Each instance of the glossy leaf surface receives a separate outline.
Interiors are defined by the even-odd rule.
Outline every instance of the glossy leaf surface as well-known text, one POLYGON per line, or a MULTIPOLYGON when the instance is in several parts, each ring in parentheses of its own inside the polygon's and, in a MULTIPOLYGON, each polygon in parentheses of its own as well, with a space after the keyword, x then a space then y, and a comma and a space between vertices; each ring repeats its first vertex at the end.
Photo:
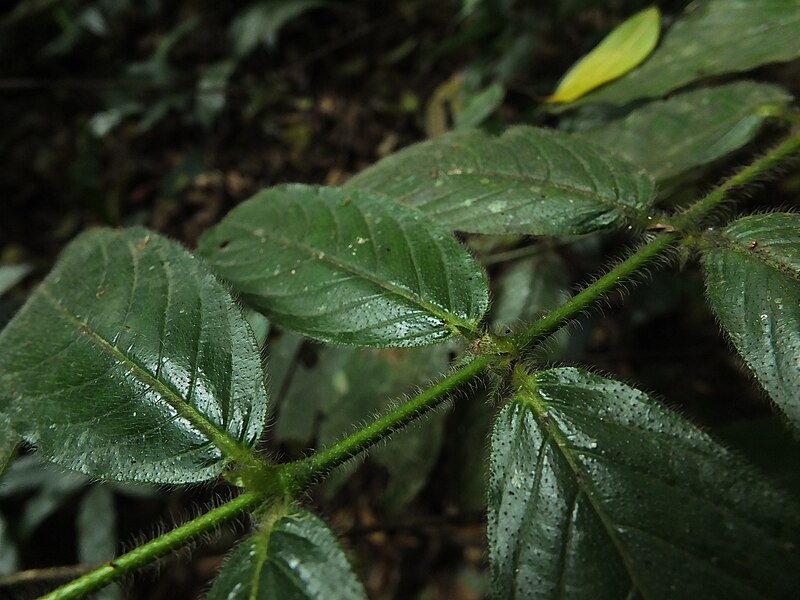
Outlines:
POLYGON ((761 479, 749 467, 689 423, 636 389, 570 367, 544 371, 521 381, 518 393, 502 410, 493 428, 490 470, 488 529, 493 592, 495 598, 625 598, 672 599, 676 597, 714 599, 793 598, 800 583, 800 557, 795 550, 800 539, 800 508, 761 479))
POLYGON ((597 47, 571 67, 559 83, 555 92, 547 99, 551 102, 571 102, 600 86, 616 79, 632 70, 648 57, 657 44, 661 29, 661 15, 658 7, 650 7, 634 15, 622 23, 607 35, 597 47))
POLYGON ((366 594, 353 572, 336 538, 324 522, 307 511, 297 509, 281 517, 268 530, 257 533, 238 545, 226 562, 207 596, 207 600, 326 600, 333 598, 344 600, 366 599, 366 594))
POLYGON ((653 182, 640 168, 590 143, 561 132, 517 125, 498 137, 475 130, 456 131, 409 147, 385 158, 348 181, 345 188, 374 190, 417 208, 438 222, 454 230, 488 234, 517 233, 547 235, 581 234, 622 224, 625 220, 642 221, 653 195, 653 182))
POLYGON ((771 213, 744 217, 729 225, 720 235, 707 236, 713 246, 706 251, 704 261, 706 273, 708 298, 714 312, 740 354, 764 388, 797 429, 800 425, 800 214, 771 213))
POLYGON ((483 272, 468 252, 448 232, 428 221, 422 214, 372 193, 295 184, 268 189, 235 208, 224 220, 201 239, 199 249, 219 273, 226 278, 249 304, 267 314, 275 323, 321 341, 364 346, 412 346, 429 344, 446 338, 458 329, 475 330, 488 305, 487 283, 483 272))
POLYGON ((125 230, 92 230, 70 243, 53 270, 0 335, 0 382, 11 397, 4 410, 18 432, 50 460, 101 479, 178 483, 204 480, 217 475, 231 458, 247 461, 264 424, 267 399, 259 353, 252 334, 230 294, 199 261, 175 243, 140 228, 125 230))
POLYGON ((677 176, 694 167, 710 163, 744 146, 754 138, 765 121, 777 110, 788 105, 792 98, 778 86, 742 81, 711 88, 703 88, 644 105, 623 118, 585 132, 587 138, 625 156, 643 167, 655 178, 662 181, 677 176))
POLYGON ((790 60, 800 55, 800 4, 795 0, 709 0, 691 3, 686 12, 664 35, 661 43, 645 63, 625 76, 582 98, 573 105, 589 102, 603 102, 615 104, 625 104, 637 99, 659 97, 697 80, 726 73, 743 72, 763 64, 790 60))

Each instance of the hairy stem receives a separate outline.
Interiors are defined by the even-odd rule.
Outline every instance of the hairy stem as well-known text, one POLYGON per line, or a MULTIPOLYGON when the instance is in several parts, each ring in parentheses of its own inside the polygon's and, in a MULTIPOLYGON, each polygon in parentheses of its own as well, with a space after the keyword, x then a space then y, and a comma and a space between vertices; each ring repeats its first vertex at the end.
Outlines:
POLYGON ((185 545, 195 538, 216 528, 222 523, 254 509, 264 501, 263 494, 255 492, 247 492, 232 500, 121 556, 41 597, 40 600, 63 600, 82 597, 107 585, 112 582, 153 562, 159 558, 185 545))
POLYGON ((334 468, 361 453, 403 427, 412 421, 440 405, 459 387, 470 381, 489 367, 494 359, 487 356, 474 357, 470 362, 367 426, 333 445, 302 460, 284 466, 281 475, 285 482, 286 489, 301 491, 316 478, 329 472, 334 468))
POLYGON ((554 333, 608 293, 628 281, 653 260, 668 249, 679 237, 673 233, 666 233, 654 238, 568 301, 532 324, 530 327, 513 337, 512 341, 518 353, 530 348, 554 333))
POLYGON ((713 189, 705 196, 692 205, 674 219, 673 224, 677 229, 688 230, 695 228, 724 201, 727 193, 732 190, 748 184, 774 169, 782 162, 800 149, 800 131, 796 131, 789 137, 762 156, 713 189))
MULTIPOLYGON (((295 497, 316 479, 383 440, 409 423, 439 406, 457 389, 494 365, 501 357, 481 354, 472 358, 468 363, 369 425, 333 445, 302 460, 272 468, 281 485, 244 493, 233 500, 179 527, 56 589, 41 598, 48 600, 77 598, 92 592, 152 562, 229 520, 254 509, 274 495, 276 489, 295 497)), ((567 302, 534 323, 524 331, 510 338, 509 353, 516 356, 547 338, 604 296, 632 278, 655 259, 671 248, 681 238, 677 232, 668 232, 655 237, 567 302)), ((731 189, 746 185, 774 168, 800 148, 800 133, 796 132, 772 150, 717 187, 677 217, 671 224, 678 230, 690 230, 716 209, 731 189)), ((264 465, 259 462, 259 473, 264 465)))

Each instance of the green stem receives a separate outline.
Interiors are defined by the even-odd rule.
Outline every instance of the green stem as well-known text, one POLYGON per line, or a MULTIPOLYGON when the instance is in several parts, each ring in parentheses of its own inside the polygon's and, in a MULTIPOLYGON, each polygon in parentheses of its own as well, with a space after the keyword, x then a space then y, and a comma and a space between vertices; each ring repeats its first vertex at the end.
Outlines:
POLYGON ((800 149, 800 132, 796 132, 790 136, 764 155, 747 166, 738 171, 735 175, 716 187, 709 193, 687 209, 673 220, 673 224, 677 229, 684 230, 696 229, 698 225, 716 208, 724 201, 727 193, 731 190, 749 184, 761 176, 777 167, 780 163, 792 154, 800 149))
POLYGON ((513 337, 512 341, 518 353, 523 351, 544 340, 605 295, 633 277, 637 272, 670 247, 679 237, 673 233, 666 233, 654 238, 630 256, 565 303, 532 324, 529 328, 513 337))
POLYGON ((334 468, 344 463, 390 435, 412 421, 443 403, 457 388, 470 381, 489 367, 496 358, 487 356, 476 356, 470 362, 367 426, 333 445, 302 460, 285 465, 281 470, 281 476, 284 480, 285 489, 295 492, 305 489, 314 479, 329 472, 334 468))
POLYGON ((217 527, 224 522, 256 508, 264 499, 262 494, 255 492, 247 492, 232 500, 121 556, 41 597, 40 600, 61 600, 77 598, 95 591, 132 572, 183 546, 195 538, 217 527))

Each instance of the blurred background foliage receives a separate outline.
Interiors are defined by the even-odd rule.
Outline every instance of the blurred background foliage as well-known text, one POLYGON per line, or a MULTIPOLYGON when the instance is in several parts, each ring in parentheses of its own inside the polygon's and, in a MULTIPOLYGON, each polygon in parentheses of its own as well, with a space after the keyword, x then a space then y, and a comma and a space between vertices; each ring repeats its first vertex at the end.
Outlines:
MULTIPOLYGON (((513 122, 556 123, 539 108, 566 69, 626 17, 651 3, 637 0, 394 0, 267 0, 223 3, 200 0, 22 0, 0 13, 0 198, 3 214, 0 244, 0 325, 7 320, 68 240, 89 226, 144 224, 193 246, 198 236, 236 204, 261 188, 287 181, 334 184, 408 143, 455 128, 479 126, 495 131, 513 122)), ((340 532, 374 598, 477 599, 486 594, 483 510, 484 457, 493 409, 486 389, 476 389, 453 407, 405 431, 361 464, 347 465, 309 496, 340 532)), ((798 456, 796 442, 788 437, 725 344, 702 301, 702 276, 693 270, 683 274, 663 273, 602 311, 593 313, 548 346, 541 361, 579 363, 634 381, 718 433, 791 490, 800 491, 800 482, 785 457, 798 456), (752 444, 765 436, 772 441, 769 449, 752 444)), ((174 490, 108 485, 86 487, 86 478, 43 465, 25 447, 0 484, 0 575, 0 597, 27 597, 133 545, 138 538, 178 522, 231 491, 224 483, 174 490)), ((267 351, 273 402, 272 427, 264 448, 286 461, 339 438, 446 369, 462 350, 455 344, 411 351, 326 348, 273 328, 253 314, 252 321, 267 351)), ((614 234, 562 241, 471 237, 465 240, 493 277, 492 327, 502 332, 559 304, 626 240, 614 234)), ((198 546, 191 562, 170 561, 157 574, 145 574, 102 597, 198 598, 238 532, 234 525, 198 546)), ((679 200, 688 199, 736 165, 737 154, 661 186, 679 200)), ((630 109, 588 107, 563 119, 560 126, 582 132, 630 109)), ((796 174, 768 187, 774 206, 796 202, 800 179, 796 174)), ((761 69, 796 96, 800 91, 797 65, 761 69)), ((689 2, 659 1, 667 25, 689 2)), ((769 129, 755 140, 755 148, 771 141, 769 129)))

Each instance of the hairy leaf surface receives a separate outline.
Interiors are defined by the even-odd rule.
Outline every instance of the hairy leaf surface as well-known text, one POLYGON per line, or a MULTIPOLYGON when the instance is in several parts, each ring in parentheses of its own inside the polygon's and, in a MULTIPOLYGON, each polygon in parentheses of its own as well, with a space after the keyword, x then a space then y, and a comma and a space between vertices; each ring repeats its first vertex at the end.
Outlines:
POLYGON ((175 243, 138 227, 127 230, 92 230, 70 243, 53 270, 0 335, 0 384, 12 397, 4 409, 16 430, 50 460, 101 479, 178 483, 204 480, 216 476, 230 459, 250 460, 250 447, 261 433, 268 403, 259 353, 252 334, 228 292, 200 262, 175 243))
POLYGON ((796 0, 709 0, 691 3, 686 13, 663 37, 661 44, 642 65, 625 76, 581 98, 573 106, 590 102, 625 104, 636 99, 659 97, 696 80, 726 73, 747 71, 762 64, 790 60, 800 55, 800 3, 796 0))
POLYGON ((364 346, 412 346, 429 344, 446 338, 458 329, 475 330, 489 303, 486 277, 470 254, 445 230, 428 221, 422 214, 373 193, 293 184, 264 190, 235 209, 200 240, 199 250, 251 305, 267 314, 275 323, 321 341, 364 346))
POLYGON ((792 98, 778 86, 747 81, 743 81, 710 88, 703 88, 674 96, 666 100, 649 103, 620 119, 585 132, 587 138, 623 155, 643 167, 655 178, 662 181, 677 176, 694 167, 710 163, 744 146, 754 138, 765 121, 776 109, 787 106, 792 98))
POLYGON ((650 7, 634 15, 619 25, 604 38, 601 43, 569 69, 562 79, 553 95, 547 99, 551 102, 570 102, 584 95, 588 92, 623 75, 636 67, 649 56, 658 42, 661 26, 661 15, 658 7, 650 7))
POLYGON ((224 565, 206 600, 326 600, 333 598, 344 600, 366 599, 366 594, 353 572, 336 538, 324 522, 307 511, 298 509, 281 517, 268 529, 250 537, 236 547, 224 565))
POLYGON ((800 214, 771 213, 744 217, 729 225, 720 235, 707 237, 714 245, 705 252, 704 262, 706 271, 708 298, 712 308, 740 354, 768 393, 796 428, 800 428, 800 214))
POLYGON ((348 181, 345 188, 374 190, 419 209, 432 218, 453 230, 489 234, 516 233, 546 235, 581 234, 622 224, 626 220, 640 222, 653 197, 653 182, 642 169, 590 143, 562 132, 517 125, 498 137, 476 130, 457 131, 409 147, 385 158, 348 181))
POLYGON ((522 381, 518 393, 502 410, 493 428, 490 473, 488 529, 493 592, 496 598, 673 598, 677 597, 713 599, 794 598, 800 582, 800 556, 795 550, 800 539, 800 508, 761 479, 748 466, 675 413, 670 412, 643 393, 620 383, 572 368, 560 368, 535 374, 522 381))

